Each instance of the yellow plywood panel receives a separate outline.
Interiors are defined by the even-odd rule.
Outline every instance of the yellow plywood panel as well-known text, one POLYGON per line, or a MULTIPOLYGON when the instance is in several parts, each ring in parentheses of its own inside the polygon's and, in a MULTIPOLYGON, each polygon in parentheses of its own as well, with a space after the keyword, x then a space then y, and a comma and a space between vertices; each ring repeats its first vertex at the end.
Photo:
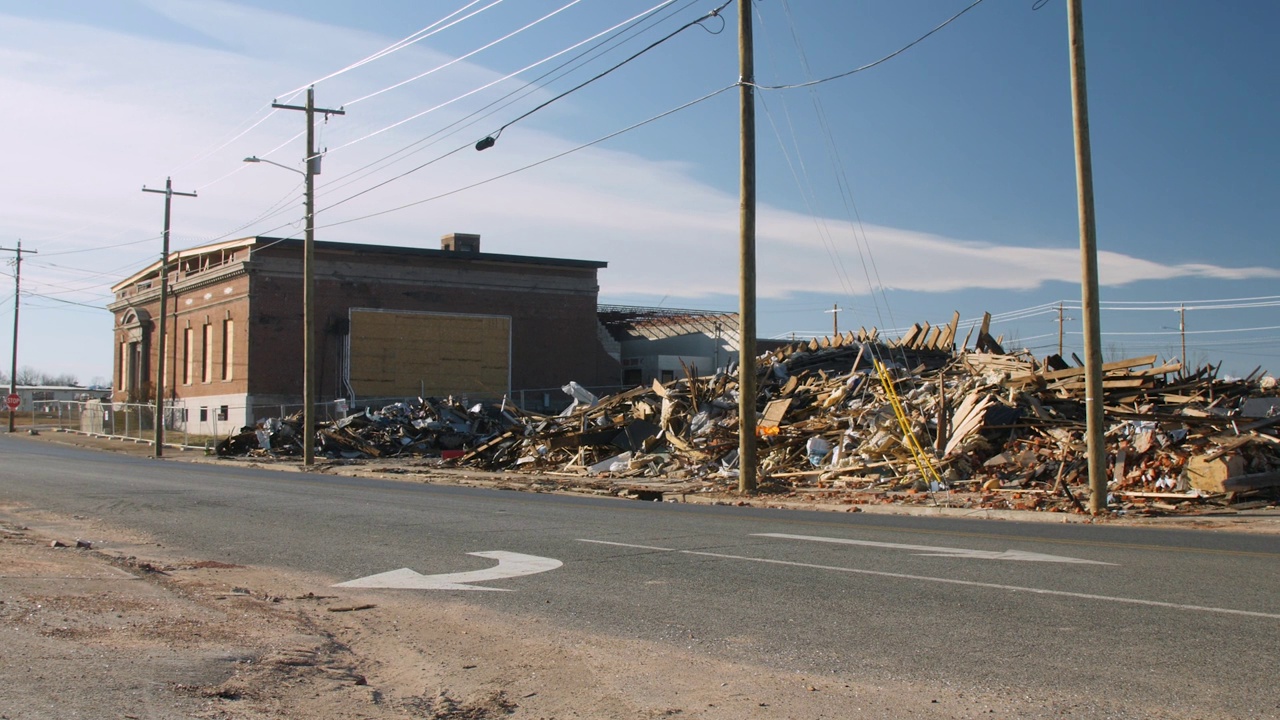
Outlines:
POLYGON ((350 357, 350 382, 357 395, 363 397, 394 397, 419 395, 440 396, 466 393, 495 398, 509 391, 510 365, 510 318, 501 316, 458 315, 401 311, 353 310, 351 314, 350 357))

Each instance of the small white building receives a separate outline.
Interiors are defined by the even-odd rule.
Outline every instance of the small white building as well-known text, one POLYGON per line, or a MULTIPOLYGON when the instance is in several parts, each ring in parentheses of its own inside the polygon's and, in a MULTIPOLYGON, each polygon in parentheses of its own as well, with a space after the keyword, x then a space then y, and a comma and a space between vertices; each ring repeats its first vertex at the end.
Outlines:
MULTIPOLYGON (((32 412, 55 413, 57 402, 74 401, 82 402, 95 399, 100 400, 108 399, 111 394, 111 388, 99 388, 71 386, 17 385, 14 391, 21 399, 21 404, 18 409, 19 412, 32 412)), ((9 394, 5 387, 5 395, 9 394)))

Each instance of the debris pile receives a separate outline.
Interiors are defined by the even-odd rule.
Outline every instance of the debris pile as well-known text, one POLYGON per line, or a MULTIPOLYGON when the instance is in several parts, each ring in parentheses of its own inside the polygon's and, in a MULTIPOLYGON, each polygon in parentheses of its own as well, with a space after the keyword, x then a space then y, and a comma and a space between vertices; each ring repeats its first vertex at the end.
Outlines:
MULTIPOLYGON (((1082 511, 1089 491, 1085 431, 1085 371, 1054 356, 1038 360, 1028 352, 1007 352, 983 328, 971 349, 967 336, 956 353, 955 321, 948 327, 918 326, 897 342, 882 342, 872 330, 786 346, 757 358, 757 443, 761 491, 838 502, 918 502, 970 507, 1082 511)), ((688 367, 684 378, 597 399, 573 383, 565 387, 575 404, 557 417, 522 413, 508 407, 478 406, 465 409, 449 401, 430 400, 358 413, 318 430, 318 448, 334 457, 450 454, 449 464, 488 470, 536 473, 566 485, 593 485, 632 495, 728 490, 737 487, 739 398, 736 370, 703 377, 688 367)), ((1212 365, 1187 374, 1178 362, 1159 364, 1155 355, 1111 362, 1102 367, 1109 505, 1137 513, 1170 513, 1208 502, 1274 502, 1280 482, 1280 399, 1274 378, 1255 372, 1243 379, 1221 379, 1212 365)), ((297 418, 249 430, 224 442, 228 454, 241 454, 245 447, 297 448, 297 418)))
MULTIPOLYGON (((504 405, 493 406, 478 404, 467 407, 451 398, 441 399, 420 399, 415 403, 397 402, 376 410, 365 408, 334 422, 317 423, 316 449, 319 453, 333 458, 385 458, 406 455, 428 455, 435 456, 461 454, 461 449, 500 432, 509 426, 522 424, 518 411, 504 405)), ((303 418, 300 412, 285 418, 268 418, 221 441, 215 450, 219 456, 260 455, 295 455, 302 454, 303 418)))

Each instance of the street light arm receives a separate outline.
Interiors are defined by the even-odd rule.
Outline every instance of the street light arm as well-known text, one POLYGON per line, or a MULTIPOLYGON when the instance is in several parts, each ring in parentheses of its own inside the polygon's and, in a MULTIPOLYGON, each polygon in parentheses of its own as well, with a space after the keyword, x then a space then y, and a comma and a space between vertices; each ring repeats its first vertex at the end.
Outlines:
POLYGON ((305 177, 306 173, 297 169, 277 162, 255 156, 252 156, 244 158, 244 162, 249 163, 264 163, 276 166, 299 174, 305 177))

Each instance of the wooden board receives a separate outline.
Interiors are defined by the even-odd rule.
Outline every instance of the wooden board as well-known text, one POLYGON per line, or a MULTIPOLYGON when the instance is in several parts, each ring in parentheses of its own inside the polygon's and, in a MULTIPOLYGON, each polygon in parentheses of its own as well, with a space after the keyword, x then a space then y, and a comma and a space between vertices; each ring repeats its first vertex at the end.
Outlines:
POLYGON ((369 398, 381 398, 470 394, 494 399, 510 392, 510 317, 357 309, 350 310, 351 328, 349 339, 350 364, 349 380, 357 396, 369 398))

